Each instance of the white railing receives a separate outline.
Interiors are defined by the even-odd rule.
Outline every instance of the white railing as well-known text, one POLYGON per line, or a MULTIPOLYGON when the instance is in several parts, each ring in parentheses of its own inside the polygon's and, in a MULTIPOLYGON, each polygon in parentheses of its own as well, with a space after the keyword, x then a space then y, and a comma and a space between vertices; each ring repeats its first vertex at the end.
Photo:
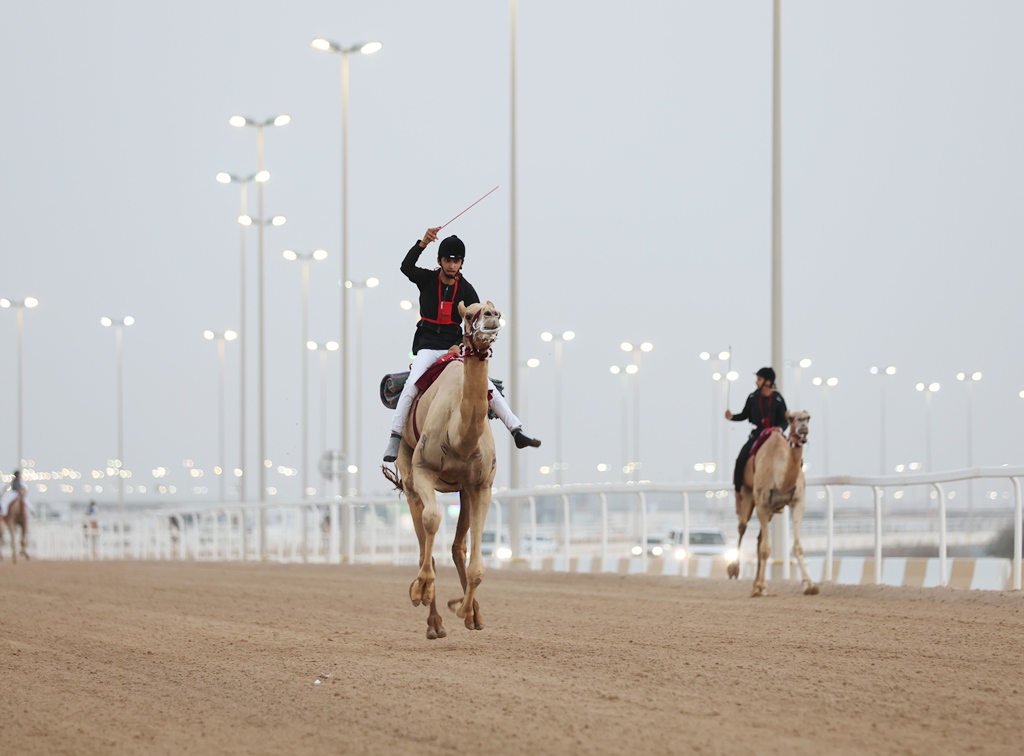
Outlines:
MULTIPOLYGON (((290 562, 416 564, 419 549, 405 502, 397 493, 386 496, 338 498, 292 502, 196 505, 127 516, 123 535, 115 521, 93 530, 82 521, 38 523, 30 532, 35 556, 52 559, 114 559, 271 560, 290 562)), ((693 483, 673 485, 644 483, 584 485, 494 491, 487 527, 498 534, 517 532, 522 538, 509 543, 515 557, 537 558, 543 547, 565 559, 586 554, 604 559, 627 553, 630 546, 670 527, 684 531, 684 544, 691 524, 715 524, 728 530, 735 526, 731 490, 719 484, 693 483)), ((937 511, 914 514, 920 532, 935 534, 942 585, 949 580, 949 527, 947 485, 980 480, 1004 481, 1012 487, 1013 508, 989 505, 984 515, 985 522, 1013 520, 1014 534, 1012 565, 1013 589, 1021 590, 1022 497, 1021 484, 1024 467, 998 467, 893 476, 839 476, 808 478, 807 512, 817 520, 805 519, 804 534, 824 523, 824 580, 832 580, 836 524, 836 491, 870 493, 870 507, 860 507, 864 525, 855 529, 873 531, 874 582, 882 583, 883 538, 887 521, 897 523, 901 533, 914 527, 883 507, 886 491, 923 488, 935 492, 937 511)), ((443 515, 434 556, 447 552, 457 516, 458 495, 438 494, 443 515)), ((791 553, 789 510, 781 520, 783 542, 772 549, 776 554, 791 553)), ((791 559, 781 559, 783 579, 791 576, 791 559)), ((643 549, 641 570, 646 571, 648 555, 643 549)), ((686 560, 681 574, 689 574, 686 560)))

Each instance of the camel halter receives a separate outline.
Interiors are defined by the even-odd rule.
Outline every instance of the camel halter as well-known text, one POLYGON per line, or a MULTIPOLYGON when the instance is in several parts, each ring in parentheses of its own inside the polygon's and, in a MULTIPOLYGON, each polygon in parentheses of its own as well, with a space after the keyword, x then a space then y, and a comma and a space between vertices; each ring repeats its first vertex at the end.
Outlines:
POLYGON ((481 317, 485 311, 482 307, 472 318, 467 320, 465 333, 463 339, 462 352, 464 356, 474 356, 482 361, 490 358, 492 353, 490 346, 494 342, 501 327, 499 322, 500 314, 494 317, 495 326, 487 326, 480 323, 481 317), (478 338, 487 346, 482 352, 474 346, 474 338, 478 338))
POLYGON ((801 448, 807 441, 807 434, 797 434, 795 428, 792 428, 787 438, 790 447, 796 449, 801 448))

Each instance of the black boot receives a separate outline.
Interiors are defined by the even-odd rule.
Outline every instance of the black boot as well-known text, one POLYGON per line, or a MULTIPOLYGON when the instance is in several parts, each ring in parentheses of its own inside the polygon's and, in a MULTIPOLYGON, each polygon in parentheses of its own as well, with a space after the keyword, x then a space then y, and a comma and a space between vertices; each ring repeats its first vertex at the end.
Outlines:
POLYGON ((528 447, 538 447, 542 444, 540 440, 531 438, 524 434, 521 427, 518 427, 512 433, 516 446, 519 450, 528 447))

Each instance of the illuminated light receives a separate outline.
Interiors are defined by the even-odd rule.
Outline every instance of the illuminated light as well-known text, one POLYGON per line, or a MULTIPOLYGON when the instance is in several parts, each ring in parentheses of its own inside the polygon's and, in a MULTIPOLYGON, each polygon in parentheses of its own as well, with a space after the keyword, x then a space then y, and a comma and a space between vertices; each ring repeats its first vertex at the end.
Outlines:
POLYGON ((616 375, 620 373, 622 369, 618 366, 614 365, 610 367, 610 371, 611 373, 616 375))
POLYGON ((328 351, 337 351, 340 347, 339 341, 332 341, 334 340, 326 342, 326 347, 328 351))
POLYGON ((334 46, 328 40, 321 38, 311 39, 310 46, 319 51, 327 52, 332 50, 334 46))
POLYGON ((254 175, 254 180, 259 183, 265 183, 270 180, 270 172, 266 170, 261 170, 254 175))
POLYGON ((809 358, 805 358, 800 360, 799 365, 802 368, 806 368, 811 366, 812 362, 809 358))
POLYGON ((372 277, 366 280, 365 285, 368 288, 374 288, 378 286, 380 282, 378 278, 372 277))
POLYGON ((288 124, 292 121, 290 115, 284 114, 276 116, 273 120, 273 125, 278 126, 283 126, 288 124))
POLYGON ((549 466, 544 465, 539 468, 539 472, 543 475, 547 475, 551 473, 553 469, 549 466))
POLYGON ((705 467, 705 471, 709 473, 714 473, 717 468, 715 463, 708 463, 705 467))
POLYGON ((718 354, 718 358, 720 361, 724 361, 729 359, 731 354, 727 351, 723 351, 718 354))
POLYGON ((278 227, 283 226, 287 221, 286 217, 282 215, 277 215, 272 218, 270 222, 272 226, 278 227))
POLYGON ((526 362, 527 367, 534 368, 539 367, 540 363, 539 359, 535 358, 529 358, 526 362))
POLYGON ((359 469, 357 465, 352 464, 347 467, 347 472, 351 473, 349 474, 354 474, 358 473, 359 469))
POLYGON ((221 172, 216 174, 216 180, 220 183, 227 184, 231 183, 232 179, 231 174, 221 172))
POLYGON ((737 371, 731 371, 726 374, 726 379, 730 381, 734 381, 738 379, 739 375, 737 371))
POLYGON ((224 332, 224 339, 227 341, 232 341, 238 338, 238 333, 233 330, 228 330, 224 332))
POLYGON ((707 491, 705 492, 705 496, 708 500, 709 499, 715 498, 715 492, 711 491, 707 491))
POLYGON ((252 225, 253 221, 252 217, 246 214, 239 215, 237 220, 240 225, 247 227, 252 225))
POLYGON ((826 382, 829 387, 834 387, 839 384, 838 383, 838 378, 834 377, 830 377, 826 382))
POLYGON ((699 472, 704 470, 704 463, 695 463, 694 466, 694 470, 699 472))
POLYGON ((610 466, 604 463, 599 463, 596 467, 597 471, 600 472, 604 472, 608 471, 609 467, 610 466))
POLYGON ((241 478, 243 475, 243 471, 239 468, 235 468, 233 472, 236 478, 241 478))
POLYGON ((724 375, 720 372, 716 371, 712 375, 713 380, 718 381, 722 379, 724 375))
POLYGON ((247 118, 242 116, 236 115, 229 118, 229 124, 234 127, 244 127, 249 122, 247 118))
POLYGON ((845 501, 851 498, 851 492, 847 490, 842 493, 842 497, 845 501))
POLYGON ((271 460, 264 460, 264 468, 269 469, 273 467, 273 464, 271 460))
POLYGON ((553 340, 553 334, 549 332, 544 332, 540 334, 541 341, 549 342, 553 340))
POLYGON ((711 356, 709 352, 704 351, 699 354, 699 358, 704 361, 705 361, 709 360, 711 356))
POLYGON ((869 370, 870 374, 875 375, 876 375, 880 372, 878 367, 877 366, 873 366, 869 368, 869 370))
POLYGON ((306 346, 307 350, 312 351, 316 351, 320 348, 317 342, 310 340, 306 342, 306 346))
POLYGON ((570 341, 574 339, 577 334, 572 330, 563 332, 561 338, 565 341, 570 341))
POLYGON ((212 340, 216 338, 216 334, 212 331, 207 329, 203 331, 204 338, 208 340, 212 340))
POLYGON ((324 249, 320 248, 313 251, 312 256, 314 260, 321 261, 328 257, 328 252, 324 249))
POLYGON ((399 303, 400 308, 404 310, 411 310, 413 305, 411 301, 407 300, 401 300, 399 303))
POLYGON ((819 377, 814 377, 812 380, 812 384, 816 386, 820 386, 822 383, 822 379, 819 377))
POLYGON ((377 52, 382 49, 383 44, 377 41, 373 41, 365 44, 360 47, 360 53, 365 55, 369 55, 377 52))
POLYGON ((282 252, 284 259, 291 261, 296 261, 298 258, 298 254, 291 249, 287 249, 282 252))

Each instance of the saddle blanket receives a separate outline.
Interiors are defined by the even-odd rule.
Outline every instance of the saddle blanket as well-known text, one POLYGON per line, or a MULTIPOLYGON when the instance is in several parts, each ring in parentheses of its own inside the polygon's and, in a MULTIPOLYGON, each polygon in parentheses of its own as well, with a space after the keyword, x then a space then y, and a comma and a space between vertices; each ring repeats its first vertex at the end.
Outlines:
MULTIPOLYGON (((380 386, 380 397, 384 406, 392 410, 396 409, 399 397, 408 379, 409 371, 387 374, 382 379, 380 386)), ((444 355, 427 370, 421 378, 417 380, 417 387, 422 394, 428 388, 447 365, 453 361, 462 361, 461 357, 453 355, 444 355)), ((491 381, 500 394, 504 395, 503 381, 491 377, 491 381)), ((493 412, 489 411, 489 419, 495 419, 493 412)))

